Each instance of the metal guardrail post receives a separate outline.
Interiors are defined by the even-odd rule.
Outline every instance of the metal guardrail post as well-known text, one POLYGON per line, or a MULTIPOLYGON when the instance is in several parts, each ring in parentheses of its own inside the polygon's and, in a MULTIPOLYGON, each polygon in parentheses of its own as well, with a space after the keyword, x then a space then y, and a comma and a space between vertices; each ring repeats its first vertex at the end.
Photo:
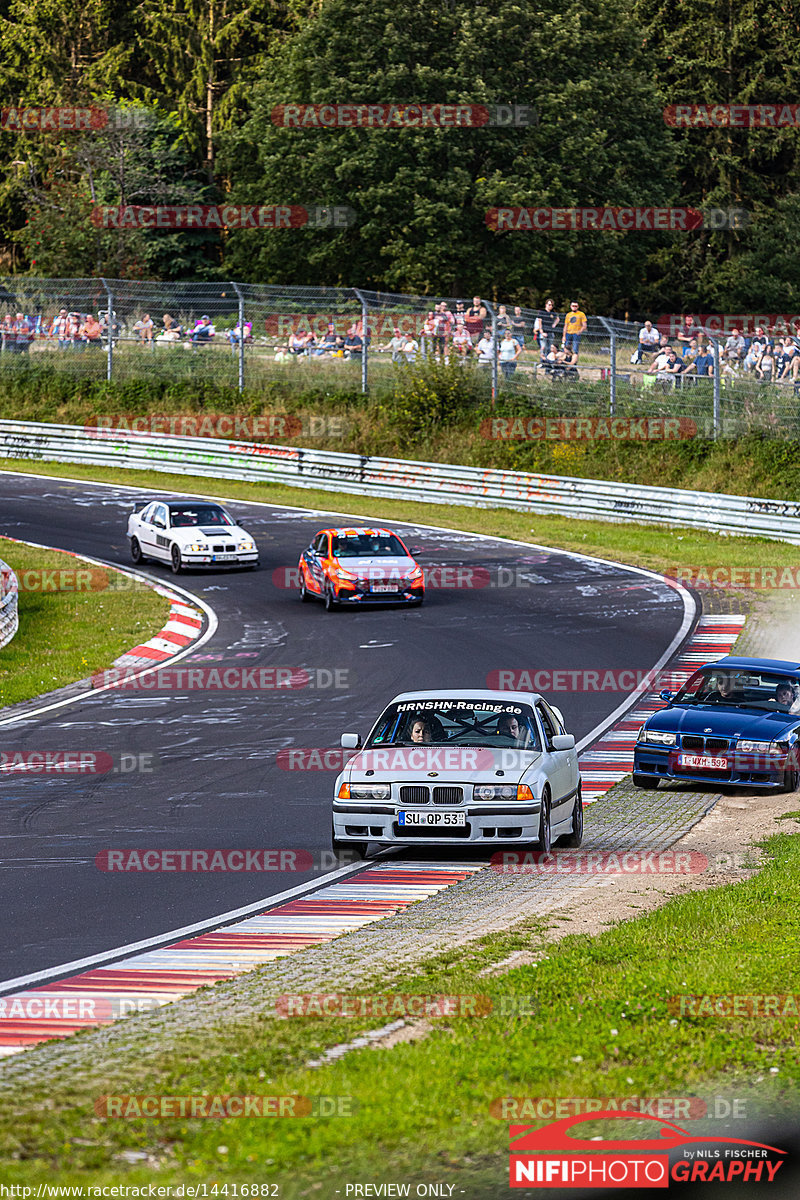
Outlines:
POLYGON ((238 390, 241 395, 244 389, 245 367, 244 346, 245 346, 244 323, 245 312, 244 305, 244 297, 238 284, 232 281, 232 286, 235 290, 239 301, 239 337, 238 390))
POLYGON ((616 413, 617 383, 616 358, 616 332, 614 328, 604 317, 600 316, 599 319, 603 326, 609 334, 610 342, 609 409, 609 414, 612 419, 616 413))
POLYGON ((494 306, 487 301, 483 302, 492 318, 492 358, 491 381, 491 393, 492 407, 494 407, 498 392, 498 353, 499 351, 497 333, 497 318, 494 306))
POLYGON ((361 394, 368 395, 368 326, 369 310, 368 303, 366 299, 359 289, 355 288, 353 290, 361 303, 362 311, 362 342, 361 365, 361 394))
POLYGON ((106 290, 107 300, 107 368, 106 378, 108 382, 111 382, 113 377, 113 338, 114 326, 113 303, 113 295, 105 279, 101 277, 101 282, 106 290))
POLYGON ((721 430, 720 357, 718 341, 713 336, 710 340, 712 345, 714 360, 713 397, 713 414, 712 423, 713 431, 712 436, 715 441, 719 437, 721 430))

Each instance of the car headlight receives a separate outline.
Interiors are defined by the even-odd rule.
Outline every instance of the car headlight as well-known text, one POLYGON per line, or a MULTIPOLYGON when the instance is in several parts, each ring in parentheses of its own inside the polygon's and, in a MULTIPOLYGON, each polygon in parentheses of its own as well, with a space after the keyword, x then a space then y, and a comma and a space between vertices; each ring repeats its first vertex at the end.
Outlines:
POLYGON ((405 579, 410 582, 419 580, 423 578, 423 570, 417 566, 406 574, 405 579))
POLYGON ((333 567, 331 570, 331 575, 335 578, 345 581, 353 581, 357 578, 355 575, 339 567, 333 567))
POLYGON ((239 551, 251 551, 255 549, 255 546, 252 540, 245 540, 240 542, 238 546, 239 551))
POLYGON ((194 543, 189 546, 189 550, 193 552, 209 552, 209 546, 205 544, 201 543, 194 543))
POLYGON ((500 800, 523 801, 530 801, 534 799, 531 789, 526 785, 475 785, 473 789, 473 799, 479 801, 495 801, 500 800))
POLYGON ((676 745, 677 739, 676 733, 653 730, 644 730, 640 736, 640 740, 650 743, 665 745, 676 745))
POLYGON ((373 784, 351 784, 349 788, 350 795, 349 798, 356 801, 371 800, 389 800, 391 795, 391 784, 385 784, 375 783, 373 784))
POLYGON ((775 742, 770 742, 758 740, 749 740, 743 739, 738 742, 738 749, 745 753, 756 753, 783 756, 787 751, 787 747, 775 742))

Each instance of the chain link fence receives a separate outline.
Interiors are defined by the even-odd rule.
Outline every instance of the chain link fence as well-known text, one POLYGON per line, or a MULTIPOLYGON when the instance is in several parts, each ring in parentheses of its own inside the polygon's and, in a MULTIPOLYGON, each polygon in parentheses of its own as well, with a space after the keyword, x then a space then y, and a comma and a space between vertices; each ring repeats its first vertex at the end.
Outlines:
POLYGON ((373 292, 356 288, 273 286, 220 281, 164 283, 106 279, 38 279, 20 275, 0 280, 0 373, 39 371, 89 380, 208 381, 255 393, 277 382, 308 388, 356 390, 374 395, 397 387, 404 373, 427 361, 477 369, 476 395, 531 419, 552 421, 544 436, 559 437, 559 421, 670 421, 665 437, 741 436, 752 432, 775 437, 800 437, 800 351, 787 363, 753 358, 747 339, 736 356, 726 349, 725 338, 697 327, 695 345, 673 339, 675 361, 655 360, 669 337, 656 329, 653 346, 640 347, 640 325, 595 315, 567 326, 574 313, 516 307, 473 297, 429 297, 373 292))
POLYGON ((0 559, 0 648, 8 644, 18 632, 18 582, 14 570, 0 559))

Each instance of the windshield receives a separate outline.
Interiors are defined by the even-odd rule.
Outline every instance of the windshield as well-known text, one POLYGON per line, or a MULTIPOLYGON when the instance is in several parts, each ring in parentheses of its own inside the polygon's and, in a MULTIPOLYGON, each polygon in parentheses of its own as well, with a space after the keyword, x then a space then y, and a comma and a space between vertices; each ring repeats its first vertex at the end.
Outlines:
POLYGON ((775 711, 787 713, 800 711, 800 678, 766 671, 706 668, 695 673, 677 694, 673 703, 684 705, 730 705, 767 711, 775 711))
POLYGON ((513 748, 538 751, 542 748, 532 709, 526 705, 503 701, 438 700, 406 701, 390 706, 381 717, 367 743, 367 747, 386 746, 408 746, 420 744, 445 744, 459 746, 513 748))
POLYGON ((398 538, 394 535, 364 534, 341 536, 333 535, 332 555, 338 558, 377 557, 408 557, 407 552, 398 538))
POLYGON ((172 527, 209 526, 232 526, 234 522, 224 509, 215 505, 198 505, 170 509, 170 516, 172 527))

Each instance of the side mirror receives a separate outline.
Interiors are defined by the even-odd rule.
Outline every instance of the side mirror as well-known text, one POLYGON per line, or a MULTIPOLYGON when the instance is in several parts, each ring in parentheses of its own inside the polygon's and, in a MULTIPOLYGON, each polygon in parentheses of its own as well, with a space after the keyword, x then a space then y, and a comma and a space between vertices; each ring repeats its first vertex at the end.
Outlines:
POLYGON ((362 743, 360 735, 355 733, 343 733, 340 738, 340 744, 343 749, 351 749, 355 750, 360 749, 362 743))
POLYGON ((569 734, 555 735, 552 740, 553 749, 557 751, 566 751, 575 748, 575 739, 573 735, 569 734))
POLYGON ((409 552, 411 556, 416 557, 417 555, 425 553, 425 547, 413 546, 409 548, 409 552))
POLYGON ((671 691, 667 690, 660 691, 660 698, 667 702, 671 701, 675 694, 671 691))

